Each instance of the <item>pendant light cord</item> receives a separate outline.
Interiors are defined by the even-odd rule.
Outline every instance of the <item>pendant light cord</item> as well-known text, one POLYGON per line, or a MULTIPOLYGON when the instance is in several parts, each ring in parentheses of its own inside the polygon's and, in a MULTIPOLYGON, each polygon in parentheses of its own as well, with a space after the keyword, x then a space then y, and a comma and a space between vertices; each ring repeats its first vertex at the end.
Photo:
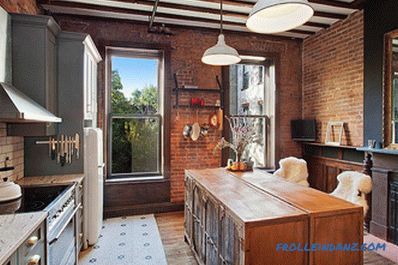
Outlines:
POLYGON ((220 34, 223 34, 223 0, 220 0, 220 34))

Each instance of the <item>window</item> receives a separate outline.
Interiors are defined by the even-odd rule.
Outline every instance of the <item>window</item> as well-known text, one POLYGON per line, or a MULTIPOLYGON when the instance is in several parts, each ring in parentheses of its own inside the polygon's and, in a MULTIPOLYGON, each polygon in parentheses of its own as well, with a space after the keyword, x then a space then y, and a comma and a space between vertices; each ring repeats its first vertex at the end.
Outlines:
POLYGON ((111 84, 110 103, 110 174, 112 178, 129 177, 147 177, 162 176, 162 137, 163 133, 162 124, 163 113, 162 109, 163 103, 161 99, 162 91, 162 59, 161 53, 157 51, 133 50, 109 50, 108 53, 110 66, 108 71, 109 79, 111 84))
POLYGON ((255 125, 257 128, 258 136, 254 143, 248 146, 246 152, 243 156, 244 159, 250 157, 253 162, 255 167, 266 168, 273 168, 275 163, 274 139, 275 123, 274 119, 275 113, 275 90, 274 67, 270 60, 259 62, 243 61, 239 64, 233 65, 229 67, 229 111, 231 116, 242 116, 249 117, 255 120, 255 125))

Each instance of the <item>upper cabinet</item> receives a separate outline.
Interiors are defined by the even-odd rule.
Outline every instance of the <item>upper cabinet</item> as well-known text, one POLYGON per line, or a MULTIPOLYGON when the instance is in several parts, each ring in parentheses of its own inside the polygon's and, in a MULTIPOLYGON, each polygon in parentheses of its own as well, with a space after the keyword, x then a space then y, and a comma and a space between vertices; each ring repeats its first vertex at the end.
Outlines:
POLYGON ((94 127, 96 126, 97 116, 97 80, 98 76, 97 71, 97 65, 102 59, 95 46, 90 36, 88 34, 83 43, 84 43, 84 106, 85 120, 92 120, 94 127))
MULTIPOLYGON (((44 16, 37 16, 17 14, 11 14, 12 36, 12 69, 13 85, 29 97, 54 114, 58 115, 57 98, 57 37, 61 30, 52 17, 44 16)), ((9 124, 8 129, 8 135, 37 136, 53 135, 57 133, 55 123, 48 123, 46 124, 33 124, 29 126, 18 124, 9 124)))
POLYGON ((64 130, 71 118, 71 124, 77 120, 84 121, 85 126, 89 126, 96 127, 97 123, 97 65, 102 59, 93 41, 89 35, 80 33, 66 32, 62 32, 58 38, 58 73, 59 107, 60 115, 64 118, 64 122, 61 126, 64 130), (74 106, 72 111, 70 106, 74 106))

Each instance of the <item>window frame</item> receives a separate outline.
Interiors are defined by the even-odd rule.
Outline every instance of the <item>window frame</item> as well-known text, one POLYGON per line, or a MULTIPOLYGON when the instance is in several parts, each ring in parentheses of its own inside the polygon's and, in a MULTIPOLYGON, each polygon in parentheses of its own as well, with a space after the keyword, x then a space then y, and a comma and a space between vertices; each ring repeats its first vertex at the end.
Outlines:
POLYGON ((137 181, 156 180, 168 178, 168 170, 166 158, 166 153, 168 149, 165 139, 169 133, 167 131, 166 120, 168 120, 166 109, 169 103, 166 97, 166 80, 165 50, 156 48, 144 48, 122 47, 106 46, 106 68, 107 112, 107 129, 108 133, 107 146, 108 150, 107 155, 108 166, 107 171, 107 178, 109 181, 128 180, 137 181), (136 59, 136 58, 147 59, 154 59, 158 60, 158 105, 159 107, 157 113, 151 114, 144 114, 140 115, 134 114, 121 114, 112 112, 111 96, 112 82, 112 57, 122 57, 136 59), (139 118, 158 118, 160 123, 159 130, 160 130, 158 154, 159 158, 158 163, 158 172, 142 172, 136 173, 132 172, 128 173, 112 173, 112 122, 113 118, 139 118))
MULTIPOLYGON (((278 95, 277 91, 279 84, 279 55, 275 53, 268 53, 260 55, 258 54, 254 54, 249 51, 239 51, 239 54, 254 56, 261 56, 267 59, 264 61, 258 61, 245 59, 238 63, 240 64, 259 65, 264 67, 262 75, 265 75, 266 69, 272 72, 273 75, 270 81, 273 83, 274 89, 274 108, 273 110, 274 114, 272 119, 267 114, 259 115, 231 115, 230 111, 230 101, 229 97, 230 95, 229 72, 230 66, 223 67, 222 73, 223 79, 223 84, 227 84, 224 90, 225 114, 229 116, 236 117, 263 118, 265 122, 265 126, 269 127, 269 130, 274 130, 271 132, 265 133, 265 142, 270 145, 270 146, 265 155, 271 155, 270 160, 266 160, 268 165, 265 167, 256 167, 259 169, 264 169, 268 170, 276 168, 276 161, 278 161, 279 155, 279 146, 278 148, 279 136, 278 132, 279 130, 279 114, 278 95), (266 142, 271 141, 270 144, 266 142)), ((222 150, 222 165, 225 166, 229 157, 228 149, 222 150)), ((229 126, 224 126, 223 135, 226 139, 230 138, 229 126)))

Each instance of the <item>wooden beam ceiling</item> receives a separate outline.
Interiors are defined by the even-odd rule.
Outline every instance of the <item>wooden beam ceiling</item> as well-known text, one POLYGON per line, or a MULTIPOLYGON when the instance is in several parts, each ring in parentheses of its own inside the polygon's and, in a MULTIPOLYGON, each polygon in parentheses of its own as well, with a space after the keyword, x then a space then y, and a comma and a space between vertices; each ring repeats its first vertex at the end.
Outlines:
MULTIPOLYGON (((155 0, 46 0, 39 0, 39 3, 46 9, 54 13, 65 13, 72 14, 77 11, 76 15, 106 17, 110 14, 120 14, 126 17, 130 20, 143 21, 149 21, 149 16, 151 16, 155 0)), ((209 28, 217 28, 220 18, 219 10, 220 6, 219 0, 160 0, 157 8, 154 22, 178 25, 209 28)), ((279 33, 274 35, 294 37, 297 38, 305 38, 329 26, 339 20, 344 19, 350 14, 356 11, 357 0, 352 3, 330 0, 308 0, 315 11, 314 17, 308 22, 302 26, 284 33, 279 33)), ((248 31, 245 26, 247 18, 253 6, 258 0, 224 0, 224 20, 226 28, 233 31, 248 31)))

